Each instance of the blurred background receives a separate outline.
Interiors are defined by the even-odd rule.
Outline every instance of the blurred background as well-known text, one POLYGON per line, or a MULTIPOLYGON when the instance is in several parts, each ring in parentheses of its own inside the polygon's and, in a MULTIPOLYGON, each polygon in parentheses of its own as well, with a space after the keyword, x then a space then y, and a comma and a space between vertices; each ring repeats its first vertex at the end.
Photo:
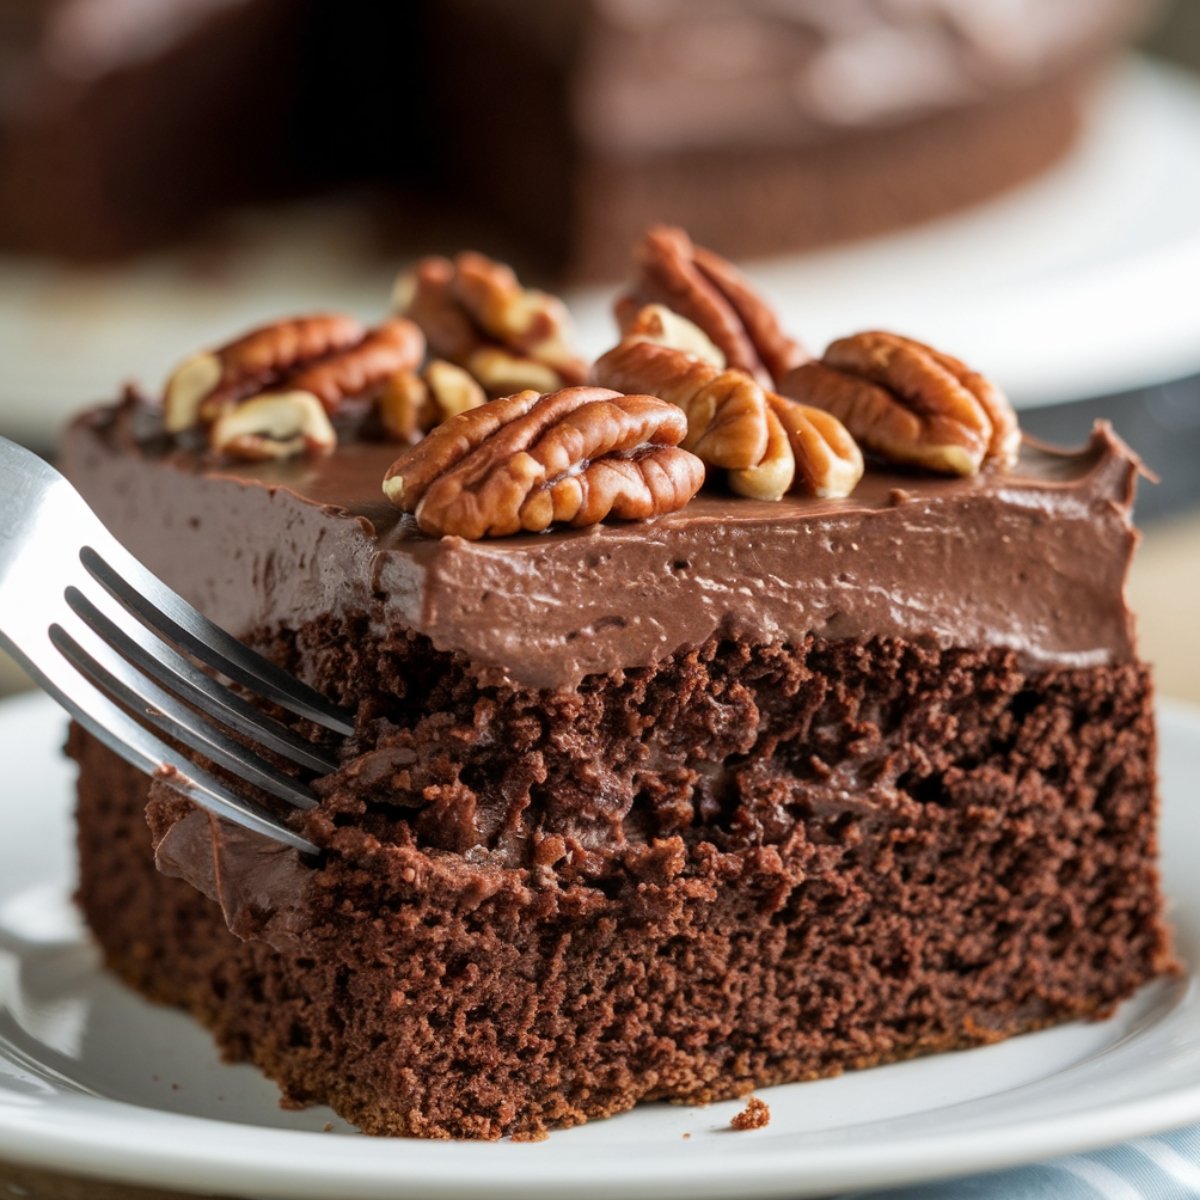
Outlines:
MULTIPOLYGON (((598 353, 612 339, 608 305, 636 234, 654 219, 682 223, 699 241, 740 260, 779 305, 787 327, 818 350, 832 337, 867 327, 895 328, 941 345, 999 381, 1021 409, 1025 430, 1060 443, 1081 443, 1095 417, 1110 418, 1162 480, 1141 490, 1137 516, 1146 534, 1131 584, 1146 656, 1156 663, 1162 692, 1200 700, 1200 285, 1200 0, 571 0, 535 5, 456 0, 385 6, 365 0, 0 0, 0 432, 52 457, 60 424, 78 408, 110 398, 130 379, 154 391, 178 358, 271 316, 331 307, 379 317, 396 273, 418 253, 474 246, 515 263, 527 282, 561 290, 572 304, 583 349, 598 353)), ((0 696, 24 684, 0 657, 0 696)))

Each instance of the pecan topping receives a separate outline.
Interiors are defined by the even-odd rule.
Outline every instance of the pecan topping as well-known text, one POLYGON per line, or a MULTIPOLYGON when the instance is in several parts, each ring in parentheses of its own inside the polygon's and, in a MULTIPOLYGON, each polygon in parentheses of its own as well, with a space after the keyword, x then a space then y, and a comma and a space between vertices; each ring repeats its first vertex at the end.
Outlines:
POLYGON ((1021 438, 1015 412, 999 389, 958 360, 917 341, 892 333, 868 332, 837 340, 829 346, 820 362, 805 363, 789 373, 780 386, 784 394, 837 416, 863 446, 886 460, 962 476, 975 475, 988 460, 1009 467, 1015 462, 1021 438))
MULTIPOLYGON (((394 376, 415 370, 424 354, 424 337, 414 323, 395 317, 367 330, 354 318, 335 313, 279 321, 253 331, 218 349, 193 356, 178 366, 166 383, 163 421, 168 432, 177 434, 194 427, 207 427, 214 448, 239 456, 262 457, 265 452, 257 443, 222 433, 218 442, 217 425, 254 397, 307 395, 330 415, 348 401, 376 397, 394 376)), ((323 428, 318 438, 270 436, 269 457, 278 457, 280 445, 315 451, 326 435, 323 428)), ((267 406, 257 412, 276 411, 277 406, 267 406)))
POLYGON ((482 405, 487 398, 480 384, 465 370, 443 360, 435 359, 428 363, 421 374, 401 373, 391 378, 380 395, 379 410, 382 423, 389 436, 400 441, 415 442, 432 428, 453 415, 482 405))
POLYGON ((845 496, 852 491, 862 473, 862 456, 852 436, 827 414, 816 414, 767 390, 740 369, 721 369, 719 352, 702 357, 709 339, 686 319, 650 305, 631 320, 627 336, 593 365, 593 382, 625 392, 647 392, 680 407, 687 415, 688 433, 682 444, 709 466, 729 470, 731 487, 743 495, 776 500, 797 486, 820 496, 845 496))
POLYGON ((390 318, 369 331, 355 344, 330 355, 289 377, 286 381, 290 387, 310 392, 318 398, 329 412, 335 411, 343 401, 373 395, 396 373, 414 370, 424 356, 424 338, 416 325, 401 318, 390 318))
POLYGON ((863 456, 857 442, 844 425, 830 413, 790 401, 776 393, 767 392, 768 404, 782 426, 795 457, 797 475, 804 491, 823 498, 847 497, 856 487, 864 472, 863 456))
POLYGON ((211 431, 211 443, 217 451, 252 461, 283 458, 302 453, 317 455, 330 453, 336 447, 336 436, 323 406, 313 394, 303 391, 261 394, 239 405, 226 409, 216 420, 211 431))
POLYGON ((394 307, 421 327, 434 354, 469 371, 493 397, 524 388, 548 391, 583 382, 587 367, 570 346, 570 322, 564 303, 547 293, 523 288, 510 268, 480 254, 464 251, 451 260, 434 256, 421 260, 411 272, 398 279, 393 297, 394 307))
POLYGON ((602 388, 574 387, 543 395, 528 390, 453 416, 400 456, 387 473, 383 488, 394 505, 413 514, 424 533, 475 538, 544 531, 554 524, 591 525, 611 516, 632 521, 680 510, 703 483, 703 464, 679 446, 687 428, 681 411, 648 395, 622 395, 602 388))
POLYGON ((660 303, 696 324, 722 352, 728 366, 744 371, 766 387, 810 356, 798 343, 784 334, 772 309, 733 265, 711 251, 694 245, 682 229, 665 226, 651 227, 635 251, 637 276, 628 294, 617 300, 616 315, 623 334, 638 312, 648 304, 660 303))
POLYGON ((705 336, 693 325, 687 334, 680 334, 689 323, 672 314, 670 321, 656 305, 632 321, 629 334, 594 364, 591 377, 596 384, 628 393, 648 393, 677 406, 686 414, 688 429, 683 445, 711 466, 729 469, 750 468, 759 462, 767 448, 768 433, 765 402, 761 387, 741 371, 723 370, 711 358, 700 357, 679 346, 694 346, 705 336), (673 335, 680 340, 678 345, 663 340, 673 335))
POLYGON ((769 406, 765 413, 767 438, 764 453, 753 466, 728 471, 729 486, 734 492, 747 497, 774 501, 786 494, 793 484, 796 474, 795 454, 785 429, 777 414, 769 406))
POLYGON ((185 360, 175 369, 165 385, 164 420, 167 431, 175 434, 198 424, 202 419, 202 406, 213 416, 224 407, 279 383, 289 371, 356 344, 366 332, 359 321, 343 314, 319 314, 275 322, 258 328, 213 351, 202 352, 185 360))

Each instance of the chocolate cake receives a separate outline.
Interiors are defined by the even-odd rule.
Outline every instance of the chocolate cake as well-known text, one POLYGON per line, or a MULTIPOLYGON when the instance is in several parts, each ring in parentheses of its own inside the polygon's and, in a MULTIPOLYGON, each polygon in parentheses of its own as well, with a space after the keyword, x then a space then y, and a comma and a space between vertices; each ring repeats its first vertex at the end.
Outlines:
POLYGON ((1055 161, 1076 136, 1094 78, 1145 17, 1147 0, 1048 0, 1015 8, 1008 0, 939 0, 923 4, 831 3, 826 0, 552 0, 538 4, 480 0, 394 5, 286 0, 199 0, 149 7, 124 0, 21 0, 0 11, 0 239, 8 246, 87 258, 117 255, 179 237, 228 204, 367 183, 384 184, 489 218, 524 250, 575 276, 612 276, 630 239, 650 220, 674 219, 739 255, 773 253, 869 233, 945 213, 1028 178, 1055 161))
MULTIPOLYGON (((396 421, 398 395, 443 403, 450 394, 386 323, 371 332, 318 317, 274 326, 187 361, 168 386, 165 409, 137 393, 76 419, 64 439, 65 469, 98 513, 137 556, 219 623, 357 714, 356 736, 338 749, 341 769, 314 783, 321 804, 293 821, 321 853, 307 857, 207 816, 160 779, 152 785, 78 729, 70 737, 79 775, 80 904, 111 968, 146 996, 186 1008, 211 1029, 227 1056, 257 1063, 293 1105, 324 1101, 369 1133, 445 1137, 531 1136, 657 1099, 702 1102, 918 1055, 984 1044, 1074 1018, 1099 1018, 1172 963, 1157 876, 1153 696, 1124 597, 1137 459, 1104 425, 1076 452, 1020 441, 996 390, 951 357, 896 335, 857 334, 813 360, 776 330, 722 261, 696 251, 691 309, 742 321, 696 327, 653 303, 626 317, 621 343, 590 370, 596 386, 468 401, 455 415, 423 408, 426 434, 396 421), (331 410, 327 426, 252 428, 255 405, 305 387, 331 410), (738 330, 781 374, 761 383, 713 346, 738 330), (730 432, 749 414, 768 432, 746 462, 730 432), (602 386, 618 369, 641 375, 641 389, 602 386)), ((475 257, 429 267, 421 306, 453 299, 470 344, 427 319, 424 334, 476 365, 481 342, 508 336, 538 366, 553 305, 475 257), (521 305, 477 304, 483 280, 521 305)), ((642 298, 667 276, 661 260, 630 291, 642 298)))

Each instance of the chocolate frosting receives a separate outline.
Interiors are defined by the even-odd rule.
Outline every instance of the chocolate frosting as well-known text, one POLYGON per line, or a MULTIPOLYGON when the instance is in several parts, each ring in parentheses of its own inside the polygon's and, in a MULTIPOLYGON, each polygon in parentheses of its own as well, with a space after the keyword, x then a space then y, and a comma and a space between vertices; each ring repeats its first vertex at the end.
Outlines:
POLYGON ((428 636, 439 650, 462 652, 489 678, 540 688, 574 688, 588 675, 644 666, 725 630, 760 641, 889 635, 937 644, 1012 648, 1027 665, 1087 666, 1133 658, 1135 641, 1123 584, 1137 536, 1129 519, 1139 460, 1104 424, 1097 426, 1085 448, 1070 453, 1027 442, 1014 471, 968 479, 943 479, 872 469, 849 500, 787 497, 778 504, 704 493, 681 512, 654 521, 475 542, 425 536, 385 502, 379 487, 396 447, 350 441, 329 458, 263 465, 217 465, 142 435, 155 419, 139 402, 87 414, 71 427, 65 443, 65 469, 102 518, 146 563, 221 625, 240 635, 269 628, 296 628, 325 614, 366 614, 379 631, 399 625, 428 636))
POLYGON ((279 949, 295 947, 310 924, 310 911, 306 902, 314 873, 299 860, 298 853, 196 808, 172 822, 155 848, 155 866, 165 875, 184 879, 219 905, 231 931, 243 939, 258 937, 279 949))

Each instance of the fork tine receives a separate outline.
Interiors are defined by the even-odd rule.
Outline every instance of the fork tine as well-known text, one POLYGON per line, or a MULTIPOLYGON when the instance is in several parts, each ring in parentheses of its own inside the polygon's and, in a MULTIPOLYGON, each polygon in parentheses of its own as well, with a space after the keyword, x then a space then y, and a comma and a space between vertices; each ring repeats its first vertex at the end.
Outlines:
MULTIPOLYGON (((139 565, 113 538, 67 480, 35 455, 0 437, 0 477, 5 483, 6 520, 0 523, 0 649, 7 650, 31 677, 103 745, 148 775, 171 771, 171 784, 208 812, 310 855, 319 849, 251 796, 192 762, 184 745, 257 781, 265 788, 305 808, 316 803, 309 790, 245 748, 143 674, 67 604, 66 590, 74 583, 88 586, 84 559, 77 568, 43 548, 60 544, 65 531, 73 531, 75 546, 104 547, 112 568, 96 553, 95 563, 128 594, 130 588, 117 573, 127 566, 126 578, 145 583, 152 596, 184 621, 192 621, 193 639, 179 638, 181 645, 193 646, 197 631, 211 630, 218 643, 238 647, 239 656, 253 663, 258 656, 215 628, 139 565), (161 724, 181 745, 166 743, 142 719, 161 724)), ((257 690, 276 694, 288 708, 346 733, 352 729, 351 716, 266 662, 261 671, 233 672, 248 680, 282 679, 281 687, 257 690)), ((114 594, 111 605, 126 604, 120 594, 114 594)), ((160 613, 157 628, 170 621, 160 613)))
POLYGON ((134 618, 106 593, 102 593, 98 604, 74 586, 67 586, 64 594, 68 606, 107 643, 157 683, 257 743, 318 774, 327 774, 337 769, 337 762, 317 747, 254 707, 237 694, 203 671, 134 618))
POLYGON ((169 736, 235 773, 249 782, 301 809, 313 808, 317 801, 307 786, 282 772, 257 754, 231 739, 199 713, 189 708, 140 673, 108 646, 85 623, 64 615, 64 623, 51 623, 48 635, 52 645, 84 676, 123 707, 146 718, 169 736), (74 628, 63 627, 68 621, 74 628))
POLYGON ((353 715, 325 698, 321 694, 252 651, 209 620, 163 584, 130 555, 97 523, 95 534, 80 552, 80 560, 90 575, 117 600, 153 628, 214 669, 280 706, 345 737, 354 733, 353 715))
POLYGON ((52 696, 75 720, 109 749, 136 768, 152 776, 165 767, 176 773, 171 784, 208 812, 310 855, 319 854, 318 848, 256 802, 239 795, 207 771, 197 767, 125 713, 47 644, 37 660, 0 631, 0 643, 42 689, 52 696))

